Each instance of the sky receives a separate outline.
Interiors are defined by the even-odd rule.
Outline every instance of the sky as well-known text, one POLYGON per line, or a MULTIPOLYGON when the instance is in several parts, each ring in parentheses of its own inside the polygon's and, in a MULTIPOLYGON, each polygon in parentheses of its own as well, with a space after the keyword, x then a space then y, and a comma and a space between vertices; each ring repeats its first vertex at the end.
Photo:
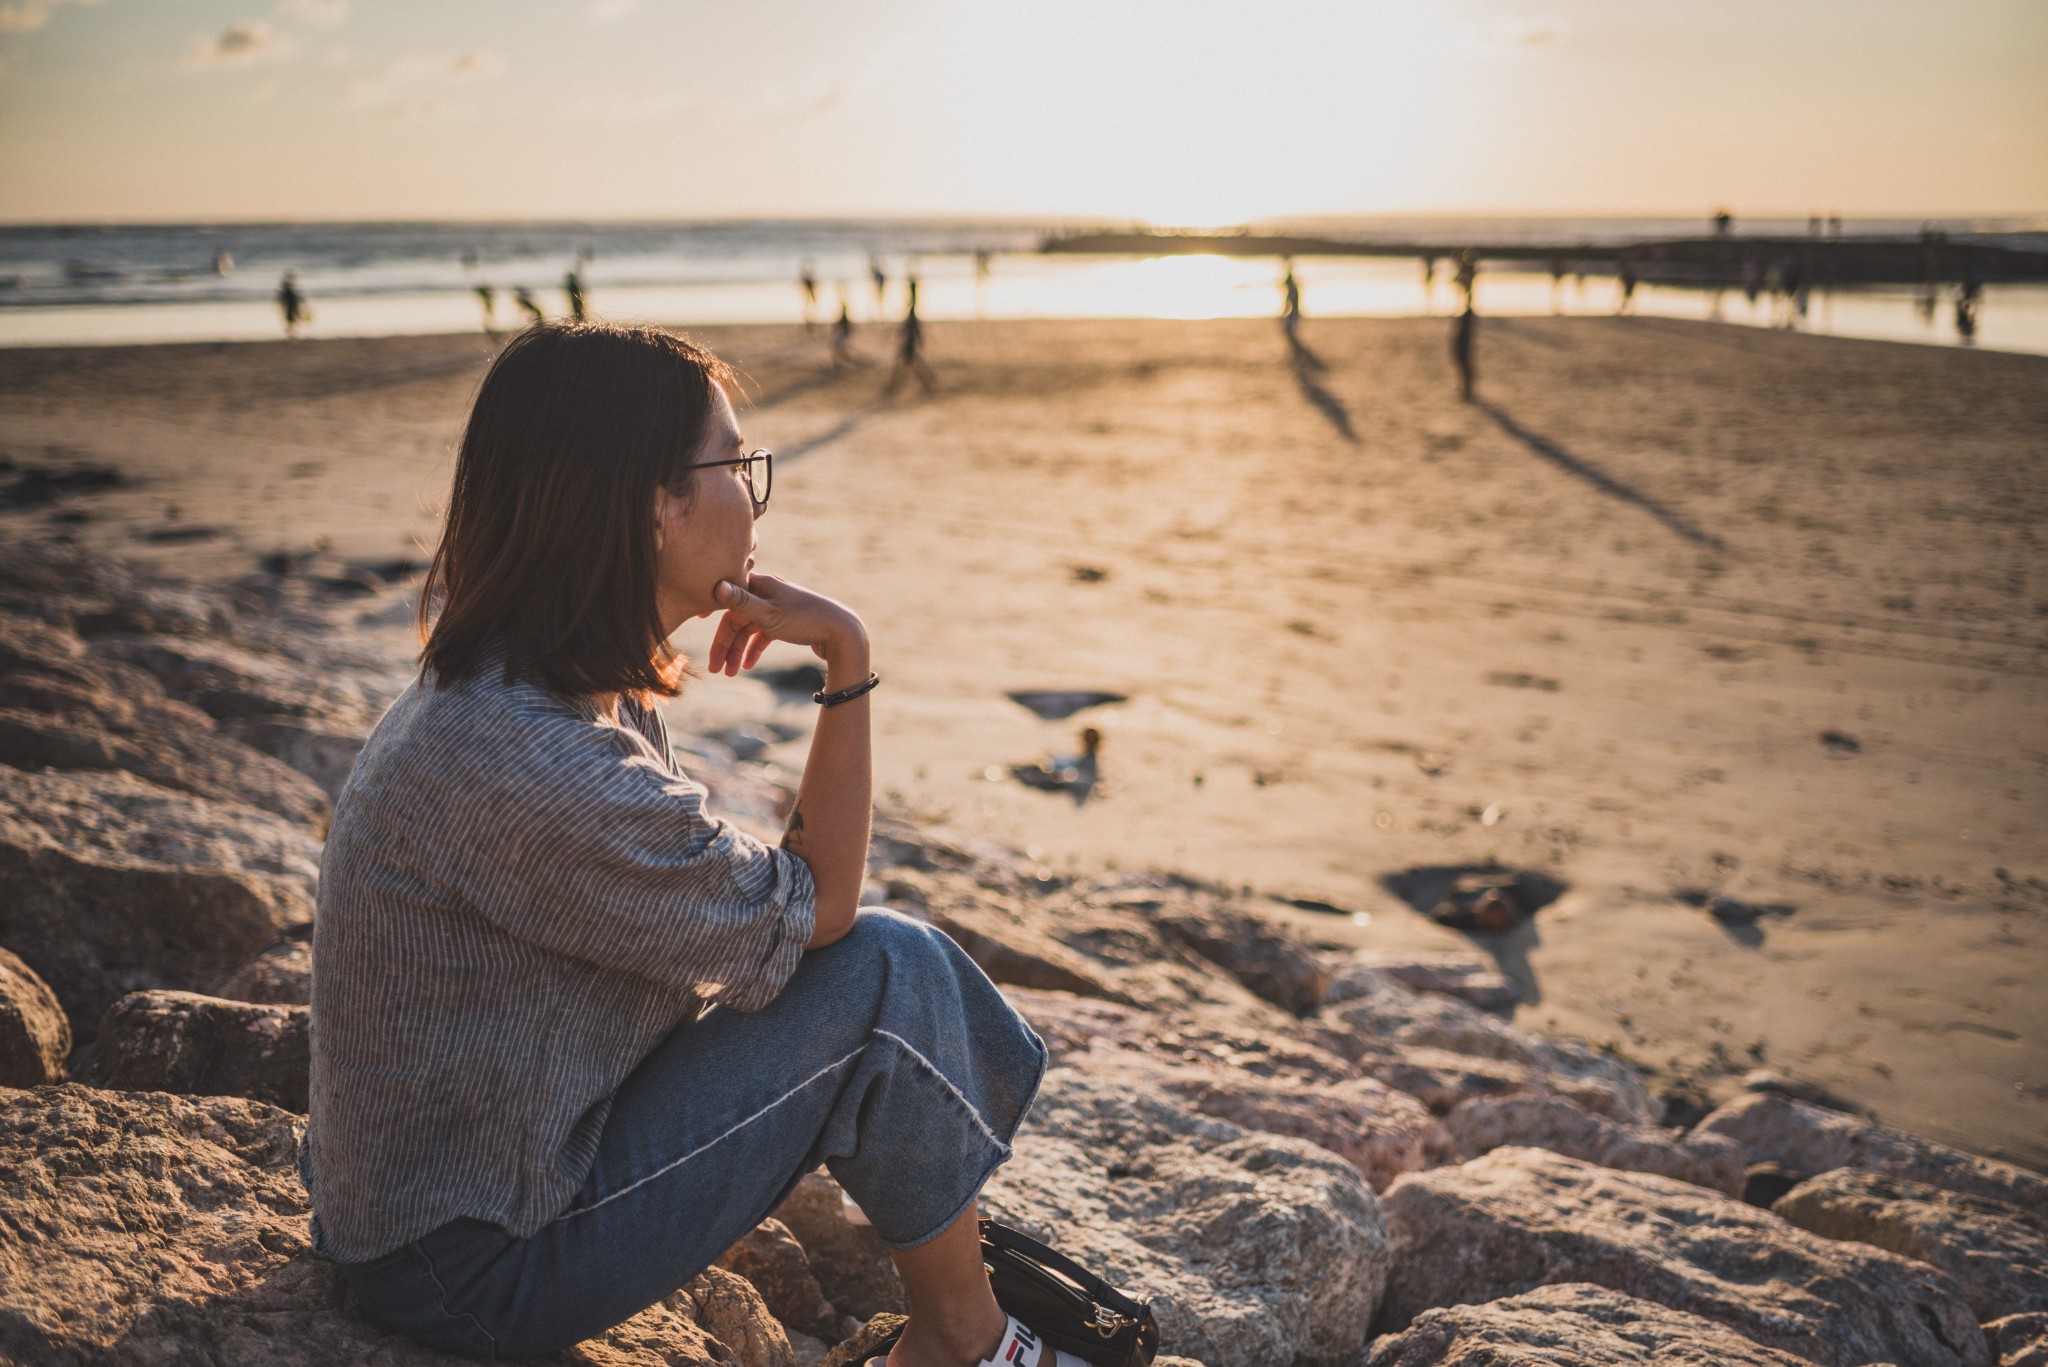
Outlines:
POLYGON ((1291 215, 1439 213, 1704 213, 1933 217, 2048 214, 2048 0, 1261 0, 295 0, 0 0, 0 220, 21 222, 935 215, 1101 217, 1204 226, 1291 215))

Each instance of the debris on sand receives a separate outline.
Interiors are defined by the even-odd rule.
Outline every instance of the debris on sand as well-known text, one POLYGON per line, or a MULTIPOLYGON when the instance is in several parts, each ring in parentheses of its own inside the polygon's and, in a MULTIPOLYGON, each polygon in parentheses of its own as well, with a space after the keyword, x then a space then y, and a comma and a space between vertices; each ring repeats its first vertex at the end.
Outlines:
POLYGON ((1007 698, 1045 720, 1052 721, 1063 720, 1083 710, 1127 701, 1127 695, 1110 692, 1075 690, 1022 690, 1006 693, 1007 698))

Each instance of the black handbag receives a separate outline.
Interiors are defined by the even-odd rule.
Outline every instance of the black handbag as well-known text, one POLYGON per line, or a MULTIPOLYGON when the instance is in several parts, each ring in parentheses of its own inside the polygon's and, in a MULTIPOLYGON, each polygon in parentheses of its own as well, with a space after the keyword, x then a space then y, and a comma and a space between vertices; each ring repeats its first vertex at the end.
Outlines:
POLYGON ((1052 1347, 1078 1356, 1096 1367, 1149 1367, 1158 1351, 1159 1332, 1148 1303, 1133 1300, 1069 1258, 1014 1229, 985 1218, 980 1223, 983 1258, 997 1302, 1004 1311, 1031 1327, 1052 1347))

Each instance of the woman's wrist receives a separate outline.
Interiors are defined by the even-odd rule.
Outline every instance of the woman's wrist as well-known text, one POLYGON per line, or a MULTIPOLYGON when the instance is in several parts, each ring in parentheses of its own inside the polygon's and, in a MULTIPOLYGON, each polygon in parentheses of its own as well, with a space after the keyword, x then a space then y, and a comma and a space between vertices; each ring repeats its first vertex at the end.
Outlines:
POLYGON ((863 681, 871 671, 871 651, 864 628, 856 619, 846 628, 834 634, 819 648, 825 667, 825 691, 835 691, 863 681))

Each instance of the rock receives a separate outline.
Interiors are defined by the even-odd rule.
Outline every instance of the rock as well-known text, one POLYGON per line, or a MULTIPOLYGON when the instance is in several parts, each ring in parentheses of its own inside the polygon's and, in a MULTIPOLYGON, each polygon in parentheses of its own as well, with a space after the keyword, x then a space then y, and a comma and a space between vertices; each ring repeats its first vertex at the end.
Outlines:
POLYGON ((1431 992, 1459 998, 1478 1009, 1500 1015, 1510 1015, 1520 996, 1513 982, 1495 969, 1489 961, 1453 952, 1367 950, 1329 957, 1333 977, 1323 999, 1329 1004, 1369 994, 1377 974, 1415 992, 1431 992))
POLYGON ((984 1210, 1065 1252, 1135 1297, 1151 1301, 1162 1332, 1162 1350, 1240 1367, 1349 1364, 1357 1359, 1387 1272, 1389 1250, 1377 1201, 1355 1169, 1314 1144, 1262 1134, 1201 1116, 1151 1088, 1099 1079, 1062 1066, 1050 1071, 1009 1162, 998 1170, 982 1195, 984 1210))
POLYGON ((215 718, 303 718, 351 726, 367 725, 374 720, 370 703, 361 688, 348 678, 304 666, 280 656, 256 652, 223 642, 164 635, 106 635, 90 642, 93 655, 140 667, 156 677, 170 696, 192 704, 215 718))
POLYGON ((221 732, 272 758, 310 779, 331 800, 338 798, 369 735, 368 727, 338 725, 293 718, 259 717, 233 717, 220 723, 221 732))
POLYGON ((1556 1096, 1517 1095, 1473 1098, 1455 1107, 1441 1123, 1466 1160, 1503 1146, 1538 1147, 1610 1168, 1652 1173, 1716 1190, 1730 1197, 1741 1198, 1746 1182, 1744 1155, 1733 1142, 1719 1135, 1689 1135, 1652 1126, 1624 1124, 1591 1114, 1556 1096))
POLYGON ((311 924, 290 927, 211 989, 211 996, 242 1002, 285 1005, 310 1004, 312 967, 311 924))
POLYGON ((967 908, 927 909, 927 919, 963 948, 994 983, 1068 992, 1114 1001, 1131 1002, 1131 998, 1117 988, 1089 960, 1054 941, 1018 933, 1021 928, 1005 926, 992 917, 967 908))
POLYGON ((900 1313, 882 1313, 871 1318, 856 1332, 835 1347, 824 1359, 823 1367, 864 1367, 874 1357, 884 1355, 900 1333, 906 1320, 900 1313))
POLYGON ((1960 1194, 1907 1179, 1842 1167, 1802 1183, 1771 1206, 1773 1212, 1794 1225, 1825 1238, 1870 1244, 1935 1267, 1950 1275, 1980 1322, 2023 1313, 2048 1313, 2048 1231, 2005 1203, 1960 1194))
POLYGON ((1586 1283, 1555 1285, 1488 1303, 1425 1310, 1406 1330, 1376 1340, 1363 1367, 1653 1367, 1799 1367, 1806 1360, 1756 1343, 1713 1321, 1586 1283))
POLYGON ((1517 891, 1517 876, 1511 872, 1490 873, 1472 872, 1458 875, 1446 893, 1429 912, 1432 919, 1449 928, 1468 932, 1497 933, 1510 929, 1521 921, 1526 912, 1517 891))
MULTIPOLYGON (((1311 1036, 1390 1085, 1413 1091, 1440 1113, 1467 1096, 1527 1086, 1564 1095, 1590 1111, 1629 1123, 1646 1124, 1659 1120, 1662 1108, 1633 1070, 1618 1060, 1570 1041, 1549 1039, 1521 1029, 1449 996, 1411 991, 1387 977, 1360 968, 1349 978, 1358 995, 1323 1007, 1310 1025, 1311 1036), (1457 1087, 1446 1097, 1435 1080, 1422 1075, 1402 1082, 1401 1063, 1415 1060, 1415 1049, 1427 1049, 1508 1065, 1509 1072, 1494 1074, 1502 1086, 1457 1087), (1438 1095, 1434 1101, 1418 1087, 1438 1095)), ((1425 1073, 1448 1062, 1433 1054, 1419 1059, 1425 1073)))
POLYGON ((16 955, 0 947, 0 1087, 26 1088, 64 1080, 71 1043, 70 1026, 54 993, 32 969, 16 955))
POLYGON ((1880 1173, 2016 1206, 2037 1221, 2048 1221, 2048 1179, 2010 1165, 1983 1158, 1860 1119, 1770 1093, 1739 1096, 1706 1117, 1695 1127, 1698 1132, 1724 1135, 1739 1144, 1752 1164, 1770 1163, 1785 1174, 1805 1178, 1845 1166, 1880 1173))
POLYGON ((786 1225, 775 1219, 765 1220, 717 1260, 717 1265, 744 1277, 759 1292, 768 1309, 787 1330, 830 1341, 838 1337, 839 1314, 823 1294, 804 1249, 786 1225))
MULTIPOLYGON (((250 1100, 120 1092, 68 1085, 0 1094, 0 1360, 27 1363, 93 1362, 125 1367, 195 1364, 211 1367, 454 1367, 462 1361, 377 1329, 355 1311, 338 1269, 310 1254, 308 1211, 293 1161, 303 1122, 284 1111, 250 1100)), ((534 1362, 609 1367, 787 1367, 791 1360, 780 1330, 745 1280, 715 1267, 659 1304, 567 1352, 534 1362)))
POLYGON ((2048 1367, 2048 1313, 2030 1313, 2008 1316, 1982 1326, 1999 1367, 2048 1367))
POLYGON ((132 993, 115 1002, 102 1018, 84 1079, 102 1087, 211 1096, 236 1096, 259 1100, 298 1113, 306 1112, 309 1062, 309 1012, 306 1006, 259 1005, 178 991, 156 990, 132 993))
POLYGON ((901 1314, 907 1310, 902 1284, 885 1245, 869 1226, 853 1224, 846 1219, 844 1196, 837 1183, 821 1171, 802 1177, 793 1192, 774 1213, 774 1218, 790 1231, 808 1256, 810 1268, 823 1294, 838 1310, 865 1321, 883 1312, 901 1314))
POLYGON ((1946 1275, 1879 1249, 1821 1239, 1753 1208, 1670 1178, 1603 1168, 1540 1149, 1506 1147, 1460 1166, 1407 1175, 1390 1186, 1384 1200, 1396 1253, 1379 1324, 1384 1331, 1401 1331, 1430 1307, 1489 1301, 1553 1284, 1587 1282, 1715 1321, 1758 1343, 1828 1367, 1887 1362, 1903 1367, 1988 1367, 1989 1357, 1973 1316, 1946 1275))
POLYGON ((1005 993, 1047 1043, 1051 1060, 1106 1079, 1138 1081, 1171 1095, 1199 1113, 1259 1131, 1307 1139, 1349 1160, 1377 1191, 1401 1173, 1454 1157, 1449 1138, 1424 1106, 1412 1096, 1361 1075, 1334 1056, 1280 1036, 1239 1031, 1230 1017, 1212 1021, 1207 1012, 1150 1013, 1070 995, 1012 988, 1005 993))
POLYGON ((1297 1016, 1308 1015, 1322 1002, 1330 980, 1330 970, 1298 936, 1263 918, 1232 907, 1211 905, 1204 907, 1169 907, 1149 912, 1148 919, 1168 938, 1229 972, 1254 994, 1297 1016))
POLYGON ((147 987, 199 990, 212 985, 287 926, 311 920, 321 846, 307 832, 267 813, 171 791, 121 773, 28 773, 0 768, 0 943, 32 962, 66 1009, 75 1038, 90 1039, 105 1008, 126 992, 147 987))
POLYGON ((0 706, 0 763, 24 770, 123 770, 163 787, 221 801, 244 803, 324 833, 331 813, 328 798, 309 778, 273 758, 215 731, 210 719, 197 715, 198 727, 135 719, 136 707, 46 712, 0 706))
POLYGON ((74 545, 44 539, 22 539, 0 544, 0 603, 90 635, 117 632, 225 637, 237 629, 236 613, 218 597, 188 588, 144 580, 130 567, 74 545))

